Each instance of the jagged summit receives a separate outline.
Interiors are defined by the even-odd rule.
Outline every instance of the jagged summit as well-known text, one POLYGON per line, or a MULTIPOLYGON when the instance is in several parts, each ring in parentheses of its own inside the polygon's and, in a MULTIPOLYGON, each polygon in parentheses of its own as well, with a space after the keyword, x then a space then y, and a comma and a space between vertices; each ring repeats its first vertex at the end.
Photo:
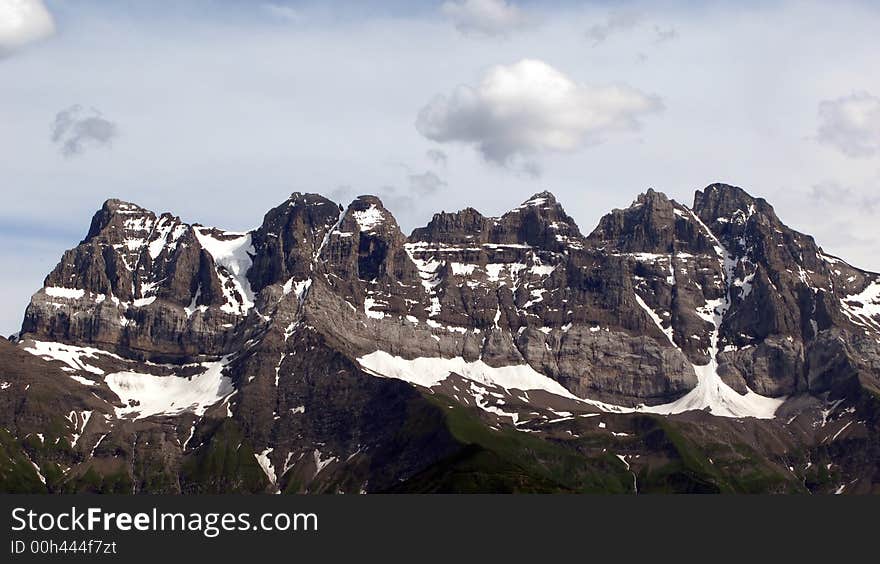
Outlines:
POLYGON ((136 204, 115 198, 110 198, 104 202, 101 209, 113 213, 137 213, 149 211, 136 204))
POLYGON ((330 200, 321 194, 317 193, 309 193, 293 192, 287 200, 288 204, 294 205, 311 204, 323 204, 330 200))
POLYGON ((568 217, 565 213, 563 206, 551 192, 547 191, 543 191, 533 195, 518 206, 501 216, 503 218, 512 214, 531 213, 539 215, 543 217, 568 217))
POLYGON ((716 183, 708 186, 704 189, 696 191, 692 210, 705 222, 710 223, 720 220, 743 222, 756 213, 763 214, 772 221, 779 221, 771 205, 765 199, 753 197, 741 188, 725 184, 716 183))
POLYGON ((667 205, 670 203, 677 203, 664 193, 656 190, 652 188, 648 188, 645 192, 637 196, 633 203, 632 207, 636 207, 640 205, 648 205, 654 207, 662 207, 667 205))
POLYGON ((485 240, 484 234, 491 224, 491 219, 484 216, 476 209, 469 207, 462 210, 450 213, 446 212, 436 213, 425 227, 417 228, 413 230, 410 236, 410 240, 416 242, 421 241, 425 242, 429 241, 446 244, 461 244, 471 241, 481 242, 485 240))
POLYGON ((628 208, 610 211, 586 239, 551 192, 539 192, 499 217, 486 217, 473 208, 439 213, 407 238, 376 196, 360 196, 344 208, 319 194, 295 193, 265 214, 260 227, 242 234, 190 224, 117 200, 108 200, 95 216, 88 239, 67 252, 31 300, 17 341, 0 343, 0 427, 7 428, 0 467, 41 471, 18 483, 77 492, 98 482, 135 491, 388 491, 428 484, 471 483, 470 471, 493 480, 516 474, 516 485, 554 483, 574 467, 591 469, 589 483, 627 484, 636 475, 641 489, 719 485, 750 492, 756 472, 786 492, 872 486, 880 478, 861 453, 879 451, 880 279, 821 252, 811 238, 786 227, 764 200, 719 183, 697 192, 693 210, 650 188, 628 208), (466 445, 449 423, 469 430, 466 445), (5 453, 19 461, 3 466, 5 453), (676 453, 686 440, 687 457, 676 453))
POLYGON ((319 194, 294 192, 286 201, 267 212, 259 228, 252 232, 253 262, 247 276, 255 293, 275 284, 283 284, 292 279, 300 280, 307 279, 313 269, 313 264, 329 232, 337 222, 341 213, 338 204, 319 194))
POLYGON ((432 242, 440 244, 489 244, 500 245, 525 244, 556 251, 568 244, 577 244, 582 237, 575 221, 567 214, 551 192, 545 191, 535 194, 518 206, 499 217, 488 217, 471 207, 453 213, 443 212, 437 213, 425 227, 414 229, 410 237, 411 242, 432 242))
POLYGON ((378 196, 369 194, 366 194, 357 196, 351 203, 349 207, 356 207, 361 208, 365 206, 373 206, 384 209, 384 205, 382 201, 378 196))
POLYGON ((597 247, 613 249, 619 252, 670 253, 674 251, 687 251, 700 252, 712 247, 706 235, 693 224, 693 218, 688 208, 669 198, 663 193, 650 188, 645 192, 639 195, 628 208, 615 209, 601 218, 597 226, 588 238, 590 244, 597 247))
MULTIPOLYGON (((23 333, 82 343, 116 343, 115 347, 154 349, 160 354, 190 355, 196 350, 219 352, 234 350, 243 329, 258 331, 251 318, 268 319, 279 306, 276 300, 296 289, 305 311, 322 296, 337 295, 369 319, 410 319, 428 326, 507 330, 518 339, 530 331, 592 324, 661 338, 681 353, 674 369, 668 360, 658 361, 654 377, 630 373, 625 365, 604 366, 618 375, 612 388, 600 383, 601 372, 578 371, 568 388, 625 404, 674 398, 692 384, 686 366, 706 362, 713 348, 759 346, 776 352, 775 337, 812 342, 824 330, 841 325, 860 327, 873 299, 849 300, 871 290, 872 276, 822 254, 811 238, 784 227, 766 202, 730 185, 714 184, 696 193, 694 211, 650 187, 629 208, 609 212, 586 239, 551 192, 538 192, 501 217, 486 217, 473 208, 438 215, 406 238, 380 199, 366 194, 353 200, 345 210, 321 195, 296 192, 267 213, 259 228, 244 234, 187 225, 167 213, 160 217, 131 203, 108 199, 96 217, 91 238, 67 253, 27 311, 23 333)), ((732 358, 721 372, 735 388, 774 395, 803 389, 805 380, 772 373, 747 373, 745 356, 732 358)), ((515 341, 448 344, 439 336, 443 353, 470 359, 488 355, 540 364, 546 362, 515 341)), ((788 371, 801 369, 791 358, 803 353, 783 347, 788 371)), ((565 369, 558 359, 543 368, 561 378, 565 369)), ((389 350, 401 347, 388 340, 389 350)))
POLYGON ((364 233, 381 233, 399 240, 404 238, 396 221, 391 211, 387 210, 379 197, 372 195, 363 195, 354 199, 348 207, 344 214, 340 225, 341 229, 347 227, 349 231, 355 229, 364 233))
POLYGON ((519 208, 534 206, 539 207, 548 207, 557 204, 556 196, 549 191, 545 190, 532 195, 530 198, 523 202, 519 208))
POLYGON ((136 216, 146 216, 155 217, 154 213, 135 204, 118 199, 108 199, 103 204, 99 210, 93 216, 90 227, 85 239, 83 241, 87 241, 97 236, 112 225, 118 226, 124 222, 126 218, 132 219, 136 216))

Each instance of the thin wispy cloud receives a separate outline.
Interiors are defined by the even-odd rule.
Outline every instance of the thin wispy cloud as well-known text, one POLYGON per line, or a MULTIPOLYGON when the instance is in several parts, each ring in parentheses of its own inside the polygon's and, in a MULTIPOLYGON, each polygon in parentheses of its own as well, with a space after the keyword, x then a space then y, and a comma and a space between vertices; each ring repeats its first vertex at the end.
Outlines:
POLYGON ((346 206, 354 197, 354 191, 352 185, 339 185, 326 194, 326 197, 335 202, 346 206))
POLYGON ((678 30, 674 27, 664 28, 658 25, 655 25, 654 28, 655 37, 654 42, 658 44, 667 42, 672 41, 678 38, 679 36, 678 30))
POLYGON ((606 41, 609 37, 632 29, 642 23, 643 17, 641 14, 632 12, 615 12, 608 15, 605 21, 591 25, 585 32, 586 37, 592 42, 593 46, 597 46, 606 41))
POLYGON ((650 27, 648 32, 646 28, 650 22, 647 16, 641 13, 629 11, 620 11, 610 13, 605 20, 589 26, 585 32, 585 36, 591 43, 593 47, 597 47, 616 36, 633 35, 638 31, 643 40, 645 33, 649 35, 648 40, 655 45, 658 45, 676 40, 679 36, 678 28, 671 26, 662 26, 656 23, 650 27))
POLYGON ((443 180, 433 171, 426 171, 422 173, 412 174, 408 175, 408 180, 410 191, 415 194, 421 196, 426 196, 434 194, 442 188, 447 186, 447 183, 443 180))
POLYGON ((442 3, 441 12, 450 19, 459 32, 466 35, 503 36, 515 31, 526 29, 537 24, 535 19, 515 5, 504 0, 453 0, 442 3))
POLYGON ((809 195, 812 200, 825 206, 831 205, 855 210, 862 214, 874 214, 880 204, 880 194, 876 194, 876 190, 860 189, 842 184, 836 181, 824 181, 811 186, 809 195))
POLYGON ((288 5, 273 3, 262 4, 262 8, 267 14, 276 19, 284 22, 293 23, 298 23, 303 20, 303 16, 300 11, 288 5))
POLYGON ((448 155, 443 151, 439 149, 430 149, 426 151, 426 157, 434 164, 445 168, 448 163, 448 155))
POLYGON ((51 142, 55 144, 62 155, 69 158, 83 154, 87 149, 94 148, 108 147, 118 135, 118 128, 115 123, 107 119, 95 108, 87 109, 79 105, 75 105, 57 113, 51 128, 51 142))
POLYGON ((377 187, 359 191, 349 184, 341 184, 326 194, 329 199, 346 206, 359 195, 370 194, 378 196, 383 202, 387 208, 394 212, 401 224, 412 223, 414 219, 413 212, 428 198, 437 194, 449 185, 435 171, 413 172, 409 166, 402 164, 395 164, 395 168, 400 168, 405 174, 400 182, 383 184, 377 187))
POLYGON ((865 92, 860 92, 831 100, 822 101, 819 105, 819 117, 818 138, 819 142, 832 147, 849 157, 856 158, 870 158, 880 153, 880 98, 865 92))

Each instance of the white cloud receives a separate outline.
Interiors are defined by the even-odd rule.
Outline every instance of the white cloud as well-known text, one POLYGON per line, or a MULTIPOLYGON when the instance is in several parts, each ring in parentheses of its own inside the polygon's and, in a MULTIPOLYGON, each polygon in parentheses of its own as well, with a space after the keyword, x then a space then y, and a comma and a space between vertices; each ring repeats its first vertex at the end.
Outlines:
POLYGON ((116 124, 104 118, 100 111, 93 109, 88 110, 77 104, 58 113, 52 125, 52 142, 59 146, 60 152, 66 157, 72 157, 82 154, 89 147, 101 147, 110 145, 119 133, 116 124))
POLYGON ((53 34, 55 30, 54 20, 44 4, 42 0, 0 0, 0 56, 18 49, 29 43, 43 39, 53 34))
POLYGON ((510 32, 532 26, 534 22, 519 8, 503 0, 457 0, 445 2, 440 9, 454 24, 461 33, 468 35, 477 35, 494 36, 505 35, 510 32))
POLYGON ((584 145, 602 143, 609 134, 640 128, 639 117, 662 110, 662 102, 655 96, 648 95, 626 85, 595 86, 578 84, 560 71, 541 61, 526 59, 513 64, 495 66, 487 72, 478 86, 459 86, 448 96, 438 95, 418 113, 416 127, 423 136, 436 142, 459 142, 475 144, 485 159, 500 164, 508 164, 514 157, 549 151, 571 151, 584 145))
POLYGON ((861 158, 875 156, 880 150, 880 98, 862 92, 831 100, 822 101, 819 105, 819 113, 820 123, 818 131, 818 138, 820 142, 834 147, 850 157, 861 158))

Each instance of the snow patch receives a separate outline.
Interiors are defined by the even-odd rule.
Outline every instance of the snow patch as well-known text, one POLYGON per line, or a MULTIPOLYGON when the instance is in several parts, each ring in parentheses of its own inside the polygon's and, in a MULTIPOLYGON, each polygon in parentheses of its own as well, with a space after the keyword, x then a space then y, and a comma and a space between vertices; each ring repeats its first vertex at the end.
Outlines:
POLYGON ((459 276, 468 276, 472 275, 477 265, 473 264, 469 264, 454 262, 448 263, 451 268, 454 275, 459 276))
POLYGON ((35 470, 39 480, 40 480, 43 485, 46 485, 46 480, 44 476, 41 471, 40 467, 25 453, 28 460, 35 470))
POLYGON ((52 297, 70 299, 79 299, 83 298, 85 294, 85 290, 79 289, 74 289, 58 287, 45 287, 44 291, 48 296, 52 297))
POLYGON ((841 300, 842 309, 845 315, 854 323, 858 325, 880 331, 880 281, 876 280, 870 284, 860 293, 847 296, 841 300))
POLYGON ((666 336, 669 341, 673 346, 677 346, 674 341, 674 327, 670 324, 669 328, 664 328, 663 323, 659 315, 651 308, 647 304, 636 292, 635 296, 636 300, 640 307, 646 311, 655 324, 666 336))
POLYGON ((73 426, 71 447, 75 447, 85 428, 92 415, 92 411, 89 410, 85 410, 80 412, 72 411, 66 417, 73 426))
POLYGON ((385 221, 385 217, 381 210, 373 204, 368 209, 360 211, 353 211, 352 216, 358 224, 361 231, 366 232, 370 232, 378 225, 385 221))
POLYGON ((147 306, 151 304, 156 300, 156 296, 150 296, 152 297, 141 298, 134 300, 133 305, 134 307, 138 308, 147 306))
POLYGON ((226 298, 226 303, 220 307, 222 311, 233 314, 244 315, 254 306, 254 295, 247 274, 252 265, 252 256, 255 252, 250 233, 234 233, 222 232, 222 238, 215 238, 216 231, 208 228, 195 228, 195 234, 202 247, 213 257, 217 273, 221 280, 223 292, 226 298))
POLYGON ((313 458, 316 466, 316 470, 315 475, 316 476, 326 467, 333 462, 338 459, 334 456, 329 456, 328 458, 324 459, 320 450, 316 449, 313 452, 313 458))
POLYGON ((85 363, 84 358, 97 358, 99 354, 119 359, 120 357, 99 349, 86 347, 78 347, 61 343, 38 341, 32 341, 24 350, 34 355, 47 360, 53 360, 62 362, 71 368, 78 371, 82 370, 88 372, 98 375, 103 375, 105 372, 101 369, 85 363))
POLYGON ((293 291, 301 304, 306 294, 311 285, 311 279, 296 281, 291 277, 283 286, 283 294, 287 295, 293 291))
POLYGON ((387 306, 385 302, 378 301, 371 296, 366 296, 364 302, 364 311, 366 315, 370 318, 375 319, 382 319, 385 317, 385 313, 382 311, 372 309, 377 305, 382 306, 387 306))
POLYGON ((134 416, 135 420, 155 415, 174 415, 187 411, 201 417, 208 407, 217 403, 230 395, 234 392, 231 379, 222 373, 228 362, 228 357, 220 361, 202 363, 204 371, 194 376, 184 377, 174 375, 162 376, 132 372, 120 372, 107 375, 105 381, 110 389, 117 395, 126 407, 116 407, 116 413, 119 418, 134 416))
POLYGON ((531 273, 541 277, 544 277, 548 276, 555 270, 556 266, 548 265, 533 265, 530 270, 531 273))
POLYGON ((538 372, 527 364, 493 367, 480 360, 469 362, 460 357, 451 358, 423 357, 407 359, 392 355, 384 351, 375 351, 357 359, 362 368, 373 375, 401 380, 424 387, 429 388, 441 383, 454 373, 464 378, 480 384, 500 387, 506 390, 543 390, 556 395, 615 412, 627 411, 626 409, 596 401, 578 398, 554 380, 538 372))
POLYGON ((273 452, 274 448, 268 448, 258 454, 254 454, 256 460, 265 473, 271 484, 276 485, 277 479, 273 464, 269 458, 269 455, 273 452))

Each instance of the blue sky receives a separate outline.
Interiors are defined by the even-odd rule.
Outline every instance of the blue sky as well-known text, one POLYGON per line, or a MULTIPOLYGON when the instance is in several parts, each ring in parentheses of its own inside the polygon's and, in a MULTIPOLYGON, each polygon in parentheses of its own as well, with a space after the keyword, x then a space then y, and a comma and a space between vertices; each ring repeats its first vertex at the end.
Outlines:
POLYGON ((690 204, 695 190, 717 180, 737 184, 773 203, 784 222, 813 235, 826 250, 865 268, 880 270, 874 217, 880 204, 880 76, 875 72, 880 12, 869 2, 543 2, 480 0, 309 3, 224 0, 154 1, 0 0, 0 19, 15 2, 45 7, 52 28, 37 22, 27 29, 0 24, 0 169, 4 204, 0 212, 1 259, 0 334, 17 330, 28 299, 65 249, 75 246, 88 229, 90 217, 106 198, 119 197, 196 222, 244 230, 259 225, 263 213, 293 191, 320 192, 346 201, 365 192, 380 195, 406 230, 424 224, 435 211, 474 206, 488 214, 500 214, 539 190, 551 189, 587 233, 608 209, 625 206, 649 186, 690 204))

